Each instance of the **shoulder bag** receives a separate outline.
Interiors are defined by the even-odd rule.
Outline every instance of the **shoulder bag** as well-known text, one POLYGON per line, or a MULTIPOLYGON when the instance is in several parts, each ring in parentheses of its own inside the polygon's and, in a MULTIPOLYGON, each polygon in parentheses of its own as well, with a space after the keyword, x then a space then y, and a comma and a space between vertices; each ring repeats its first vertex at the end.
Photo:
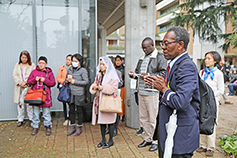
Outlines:
POLYGON ((120 96, 117 96, 117 94, 112 94, 114 95, 103 95, 102 98, 100 106, 99 104, 99 109, 101 112, 116 113, 122 113, 122 100, 120 96))

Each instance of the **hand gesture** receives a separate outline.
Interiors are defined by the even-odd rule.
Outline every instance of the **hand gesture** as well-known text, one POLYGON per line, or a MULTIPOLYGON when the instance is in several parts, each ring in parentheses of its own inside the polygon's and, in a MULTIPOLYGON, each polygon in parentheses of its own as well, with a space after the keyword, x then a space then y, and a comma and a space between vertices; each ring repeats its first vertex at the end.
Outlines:
POLYGON ((95 85, 91 88, 94 90, 97 90, 98 88, 99 87, 95 85))
POLYGON ((21 82, 20 86, 23 88, 27 87, 26 82, 24 81, 22 82, 21 82))
POLYGON ((37 81, 39 81, 41 77, 38 77, 37 75, 36 80, 37 81))
POLYGON ((71 83, 72 79, 73 78, 68 78, 65 80, 71 83))
POLYGON ((144 79, 144 77, 148 75, 148 73, 143 73, 140 75, 140 79, 144 79))
POLYGON ((144 81, 145 81, 147 85, 149 85, 153 87, 159 91, 163 93, 168 89, 168 86, 167 88, 165 80, 164 78, 160 76, 155 76, 157 77, 153 76, 148 76, 148 75, 144 77, 144 81))
POLYGON ((42 76, 40 80, 42 81, 40 82, 42 82, 46 81, 45 80, 44 76, 43 78, 42 76))
POLYGON ((72 79, 71 82, 73 85, 75 83, 75 79, 72 79))
POLYGON ((130 78, 134 78, 135 76, 133 71, 129 71, 131 72, 129 74, 130 78))
POLYGON ((102 86, 98 86, 98 90, 100 91, 104 89, 103 88, 102 86))

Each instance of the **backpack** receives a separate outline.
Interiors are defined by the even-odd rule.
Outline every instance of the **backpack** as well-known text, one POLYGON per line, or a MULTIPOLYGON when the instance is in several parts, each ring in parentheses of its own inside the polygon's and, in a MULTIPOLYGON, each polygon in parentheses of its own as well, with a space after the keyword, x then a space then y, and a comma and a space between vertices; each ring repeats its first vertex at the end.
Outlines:
MULTIPOLYGON (((201 79, 199 75, 199 88, 201 103, 200 101, 199 122, 200 134, 210 135, 213 133, 214 127, 216 123, 216 117, 217 109, 216 102, 213 90, 212 89, 205 81, 201 79)), ((180 63, 177 68, 176 73, 177 74, 179 67, 186 61, 191 61, 191 60, 187 58, 180 63)), ((197 110, 191 102, 191 104, 197 114, 197 110)), ((203 73, 205 71, 202 71, 202 75, 203 73)))

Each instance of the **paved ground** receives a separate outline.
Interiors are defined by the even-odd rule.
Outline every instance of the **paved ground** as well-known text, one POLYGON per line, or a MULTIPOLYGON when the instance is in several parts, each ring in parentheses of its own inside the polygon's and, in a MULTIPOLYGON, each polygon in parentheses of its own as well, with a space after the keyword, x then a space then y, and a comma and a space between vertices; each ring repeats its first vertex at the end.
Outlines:
MULTIPOLYGON (((63 126, 63 118, 62 113, 57 113, 53 118, 52 136, 45 136, 45 129, 41 123, 41 126, 38 135, 34 136, 30 136, 32 128, 26 123, 21 127, 16 126, 17 122, 0 122, 0 158, 7 157, 7 158, 28 157, 70 157, 99 157, 108 158, 112 157, 116 158, 118 157, 122 158, 139 157, 137 158, 146 157, 144 158, 158 157, 158 152, 148 152, 149 147, 139 148, 136 146, 143 141, 144 135, 138 136, 135 135, 137 129, 132 129, 125 126, 125 123, 119 123, 118 134, 114 139, 114 145, 108 149, 96 148, 101 139, 100 134, 100 127, 97 125, 92 127, 91 123, 85 123, 83 127, 83 133, 79 136, 66 136, 66 134, 69 130, 69 127, 63 126)), ((234 102, 234 105, 226 105, 222 100, 222 105, 220 105, 219 121, 217 131, 216 145, 219 141, 218 137, 220 136, 233 134, 237 125, 237 96, 229 96, 230 100, 234 102)), ((214 154, 214 158, 224 158, 226 157, 218 145, 214 154)), ((193 158, 200 158, 205 157, 203 152, 202 154, 195 152, 193 158)))

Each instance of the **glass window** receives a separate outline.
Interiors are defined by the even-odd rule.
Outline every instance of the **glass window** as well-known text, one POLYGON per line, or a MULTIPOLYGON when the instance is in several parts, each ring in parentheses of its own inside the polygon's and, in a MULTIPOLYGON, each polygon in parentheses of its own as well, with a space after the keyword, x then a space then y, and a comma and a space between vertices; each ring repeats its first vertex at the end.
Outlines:
MULTIPOLYGON (((45 1, 37 0, 16 0, 12 1, 8 0, 0 0, 0 40, 1 44, 0 51, 0 58, 4 60, 0 64, 0 68, 8 66, 6 69, 1 69, 3 74, 6 74, 4 78, 0 78, 0 83, 8 83, 12 80, 11 84, 0 84, 0 104, 5 105, 11 103, 8 107, 13 109, 1 109, 4 107, 0 107, 0 111, 12 111, 16 112, 15 105, 13 102, 14 85, 12 77, 12 73, 14 66, 18 61, 20 52, 23 50, 27 50, 31 53, 32 62, 36 63, 39 56, 43 55, 48 58, 48 66, 51 67, 56 78, 59 66, 64 65, 67 53, 68 54, 80 53, 84 58, 84 67, 88 70, 89 76, 89 84, 86 88, 86 102, 91 102, 93 99, 88 90, 90 85, 95 79, 97 58, 96 51, 96 0, 49 0, 45 1), (8 89, 9 93, 2 92, 6 89, 8 89)), ((52 90, 53 104, 52 110, 63 110, 61 105, 57 100, 58 90, 55 86, 52 90)), ((9 117, 14 118, 18 115, 14 112, 12 116, 4 116, 0 112, 0 119, 9 117)))
POLYGON ((179 4, 177 3, 173 5, 166 9, 160 11, 160 16, 166 15, 167 14, 177 9, 179 4))

